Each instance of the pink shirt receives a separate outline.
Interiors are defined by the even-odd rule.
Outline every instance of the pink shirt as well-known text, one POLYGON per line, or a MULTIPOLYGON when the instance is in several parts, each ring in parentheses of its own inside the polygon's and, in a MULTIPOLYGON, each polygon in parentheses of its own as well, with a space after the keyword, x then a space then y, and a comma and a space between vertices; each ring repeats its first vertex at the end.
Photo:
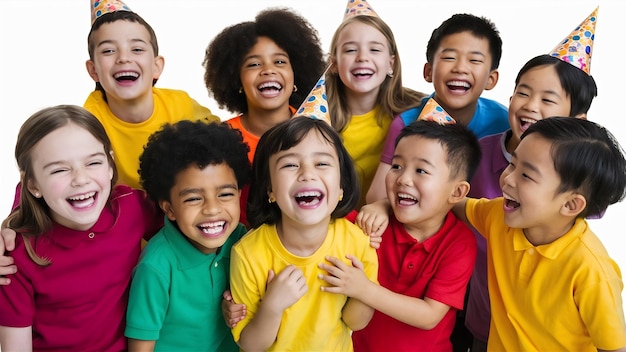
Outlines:
POLYGON ((126 186, 116 186, 109 205, 103 211, 98 221, 89 231, 77 231, 55 224, 52 230, 30 241, 37 254, 52 261, 49 266, 38 266, 27 256, 22 236, 17 236, 15 250, 11 253, 18 268, 17 274, 9 275, 12 284, 0 288, 0 325, 14 327, 33 326, 33 349, 51 351, 121 351, 126 349, 126 340, 124 336, 125 317, 131 273, 139 258, 142 237, 154 234, 163 225, 163 217, 152 202, 147 199, 142 191, 132 189, 126 186))
POLYGON ((408 325, 377 311, 365 329, 353 333, 354 351, 452 351, 450 338, 455 322, 456 312, 463 308, 464 297, 468 281, 471 275, 476 255, 476 242, 473 234, 469 228, 449 212, 443 225, 437 233, 421 243, 414 239, 392 215, 389 225, 385 231, 381 245, 377 251, 379 259, 379 283, 390 290, 408 296, 422 298, 429 297, 452 307, 437 326, 430 330, 424 330, 408 325))

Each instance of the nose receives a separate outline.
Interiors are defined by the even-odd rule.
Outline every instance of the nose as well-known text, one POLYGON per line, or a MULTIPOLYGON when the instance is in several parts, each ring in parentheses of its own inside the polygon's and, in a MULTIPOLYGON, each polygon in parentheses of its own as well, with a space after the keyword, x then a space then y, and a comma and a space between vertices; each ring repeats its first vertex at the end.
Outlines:
POLYGON ((399 174, 397 179, 396 181, 398 185, 401 185, 408 186, 412 184, 412 180, 411 176, 408 171, 411 171, 407 169, 403 169, 399 174))
POLYGON ((75 186, 81 186, 89 183, 90 182, 90 178, 86 170, 79 168, 80 169, 75 169, 72 174, 72 185, 75 186))
POLYGON ((313 165, 301 165, 299 171, 298 180, 301 181, 309 181, 315 179, 315 174, 314 169, 315 169, 313 165))
POLYGON ((466 73, 470 71, 467 69, 468 65, 468 60, 460 58, 457 58, 452 69, 453 72, 460 73, 466 73))
POLYGON ((527 99, 524 104, 523 107, 526 111, 535 112, 539 111, 538 110, 539 100, 538 98, 534 98, 530 97, 532 98, 527 99))
POLYGON ((125 50, 119 50, 116 62, 119 64, 127 63, 131 61, 130 56, 125 50))
POLYGON ((271 65, 264 65, 263 69, 261 72, 262 75, 271 75, 276 73, 276 72, 275 68, 271 65))
POLYGON ((366 62, 368 61, 368 57, 366 52, 362 50, 359 50, 356 57, 356 61, 359 62, 366 62))
POLYGON ((508 186, 512 187, 514 182, 513 174, 514 172, 513 167, 509 164, 505 169, 500 176, 499 182, 500 184, 501 189, 502 189, 506 186, 508 186))
POLYGON ((214 199, 207 198, 203 205, 202 209, 202 213, 205 215, 215 215, 220 213, 221 212, 221 208, 219 205, 219 201, 214 199))

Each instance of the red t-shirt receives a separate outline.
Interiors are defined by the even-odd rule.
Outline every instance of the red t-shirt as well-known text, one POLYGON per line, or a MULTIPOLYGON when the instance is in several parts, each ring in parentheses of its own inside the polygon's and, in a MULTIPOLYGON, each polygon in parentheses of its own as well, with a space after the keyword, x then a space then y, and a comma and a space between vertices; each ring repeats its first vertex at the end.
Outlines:
POLYGON ((377 311, 365 329, 353 332, 354 351, 452 351, 450 338, 455 322, 456 312, 463 308, 466 287, 472 272, 476 256, 476 241, 474 235, 465 223, 459 220, 450 212, 447 216, 440 230, 434 235, 421 243, 408 234, 403 225, 391 216, 389 225, 383 235, 383 240, 380 247, 377 251, 379 260, 379 283, 393 292, 422 299, 426 297, 449 305, 451 308, 436 327, 430 330, 424 330, 408 325, 377 311))
POLYGON ((141 248, 141 238, 153 235, 163 224, 163 216, 154 203, 147 199, 144 192, 124 186, 115 186, 109 205, 103 209, 101 216, 90 230, 78 231, 55 224, 52 230, 30 241, 37 254, 52 261, 49 266, 39 266, 31 260, 25 250, 23 237, 17 234, 15 251, 10 253, 18 268, 17 274, 6 276, 12 279, 11 284, 0 289, 0 326, 21 327, 33 326, 33 349, 51 351, 121 351, 127 348, 124 333, 129 284, 133 268, 137 264, 141 248))

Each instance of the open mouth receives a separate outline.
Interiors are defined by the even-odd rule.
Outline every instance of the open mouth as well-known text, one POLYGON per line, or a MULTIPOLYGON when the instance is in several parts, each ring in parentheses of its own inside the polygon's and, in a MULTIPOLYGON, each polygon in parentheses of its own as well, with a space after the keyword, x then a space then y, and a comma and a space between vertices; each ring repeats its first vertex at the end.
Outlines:
POLYGON ((79 208, 86 208, 94 204, 96 200, 96 193, 97 192, 94 191, 83 194, 69 197, 66 199, 70 204, 72 207, 79 208))
POLYGON ((281 91, 283 87, 282 86, 282 85, 277 82, 271 81, 273 82, 265 82, 261 84, 256 88, 263 93, 277 93, 281 91))
POLYGON ((124 72, 120 72, 115 74, 114 77, 118 82, 125 81, 135 81, 139 78, 139 74, 136 72, 130 71, 126 71, 124 72))
POLYGON ((205 234, 208 235, 215 235, 225 231, 226 221, 214 221, 216 222, 211 222, 199 224, 197 228, 205 234))
POLYGON ((520 128, 522 132, 526 131, 531 125, 537 122, 537 121, 532 119, 526 118, 520 118, 520 128))
POLYGON ((418 199, 408 194, 402 193, 398 193, 397 196, 397 200, 398 204, 406 206, 414 205, 418 203, 418 199))
POLYGON ((306 192, 300 192, 296 194, 295 198, 297 203, 302 206, 311 206, 319 204, 322 200, 324 195, 320 192, 316 191, 308 191, 306 192))
POLYGON ((358 69, 351 72, 353 76, 357 77, 358 78, 368 78, 374 75, 374 71, 369 69, 358 69))
POLYGON ((461 91, 465 92, 471 88, 471 86, 468 82, 462 81, 451 81, 446 83, 447 86, 449 90, 456 91, 461 91))
POLYGON ((510 209, 517 209, 520 205, 521 204, 511 199, 505 198, 504 200, 504 204, 505 208, 510 209))

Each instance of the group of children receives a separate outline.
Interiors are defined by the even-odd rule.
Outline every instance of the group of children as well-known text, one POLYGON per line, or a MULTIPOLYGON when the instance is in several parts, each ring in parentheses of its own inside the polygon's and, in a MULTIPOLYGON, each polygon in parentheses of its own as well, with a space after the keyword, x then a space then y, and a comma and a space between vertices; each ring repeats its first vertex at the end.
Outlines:
POLYGON ((271 350, 366 351, 397 350, 626 350, 626 330, 621 299, 621 272, 587 224, 585 217, 601 217, 606 208, 626 197, 626 160, 619 144, 607 130, 585 118, 598 89, 588 71, 596 12, 550 54, 533 57, 519 72, 508 108, 480 95, 497 84, 502 45, 498 31, 488 19, 467 14, 455 14, 433 32, 426 51, 424 78, 434 86, 430 96, 402 86, 400 57, 391 30, 366 1, 349 0, 344 19, 332 38, 327 65, 316 30, 302 17, 287 8, 265 9, 254 20, 227 27, 208 45, 204 59, 206 88, 220 105, 237 115, 223 122, 182 91, 154 87, 164 65, 152 27, 120 1, 94 1, 87 70, 97 85, 83 106, 60 105, 42 110, 29 117, 20 130, 14 154, 21 174, 13 210, 3 223, 1 249, 7 249, 0 267, 0 345, 3 351, 22 350, 271 350), (474 336, 470 344, 457 336, 460 321, 474 336), (557 54, 573 40, 587 50, 557 54), (296 106, 315 105, 301 114, 296 106))

